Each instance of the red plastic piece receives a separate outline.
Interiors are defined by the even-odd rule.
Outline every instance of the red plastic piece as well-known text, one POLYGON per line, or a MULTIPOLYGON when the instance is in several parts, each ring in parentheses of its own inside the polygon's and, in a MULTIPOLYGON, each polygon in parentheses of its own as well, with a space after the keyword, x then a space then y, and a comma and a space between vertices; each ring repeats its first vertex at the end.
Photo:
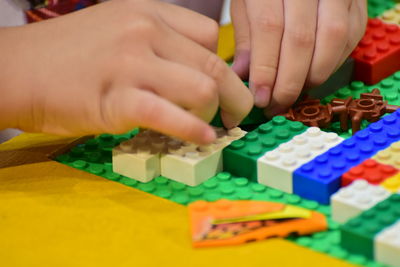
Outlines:
POLYGON ((369 19, 366 32, 363 38, 353 52, 351 56, 355 61, 354 78, 370 85, 378 83, 383 79, 392 74, 400 69, 400 27, 394 24, 387 24, 378 19, 369 19))
POLYGON ((377 185, 389 178, 397 174, 399 170, 389 165, 382 164, 372 159, 368 159, 358 165, 352 168, 342 176, 342 185, 343 187, 348 185, 354 181, 358 179, 365 179, 368 183, 377 185))

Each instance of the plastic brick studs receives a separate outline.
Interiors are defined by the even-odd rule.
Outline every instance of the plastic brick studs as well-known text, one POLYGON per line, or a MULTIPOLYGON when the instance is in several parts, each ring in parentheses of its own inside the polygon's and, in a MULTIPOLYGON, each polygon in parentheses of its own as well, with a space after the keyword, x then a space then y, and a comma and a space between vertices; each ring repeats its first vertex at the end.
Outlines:
POLYGON ((372 208, 362 213, 358 216, 348 221, 348 222, 341 226, 341 245, 350 252, 361 254, 369 258, 373 258, 374 254, 374 240, 376 235, 384 229, 398 221, 400 217, 400 195, 394 194, 385 200, 379 203, 372 208))
POLYGON ((384 164, 388 164, 400 169, 400 142, 395 142, 397 143, 394 143, 388 148, 384 150, 380 151, 373 157, 376 161, 381 163, 384 164))
POLYGON ((388 197, 389 197, 390 193, 382 187, 374 185, 369 184, 364 180, 357 180, 350 185, 346 187, 342 188, 331 197, 332 219, 340 223, 345 223, 349 219, 359 215, 361 212, 371 208, 388 197))
POLYGON ((375 247, 374 252, 375 260, 382 263, 395 267, 400 267, 400 217, 399 220, 394 224, 385 229, 380 233, 376 236, 374 244, 375 247))
POLYGON ((357 165, 366 159, 370 158, 379 151, 384 149, 394 142, 400 140, 400 112, 398 111, 386 116, 379 121, 371 124, 365 129, 358 132, 355 135, 336 146, 297 169, 294 173, 293 184, 294 188, 293 192, 305 198, 312 199, 324 204, 328 204, 331 195, 339 189, 340 185, 340 177, 351 168, 357 165))
POLYGON ((368 84, 374 84, 376 83, 400 69, 400 30, 399 26, 392 24, 387 24, 378 19, 369 19, 366 33, 351 56, 355 59, 355 65, 354 74, 356 80, 360 80, 368 84))
POLYGON ((258 159, 258 182, 265 185, 290 193, 293 191, 292 177, 294 170, 331 148, 342 142, 343 138, 340 138, 337 134, 324 132, 316 127, 309 128, 303 133, 294 137, 288 142, 282 144, 277 148, 268 152, 262 157, 258 159))
POLYGON ((194 186, 212 177, 222 170, 222 149, 233 141, 239 139, 246 133, 239 128, 237 128, 227 131, 221 128, 216 130, 218 138, 213 144, 206 146, 197 146, 193 144, 189 144, 167 136, 148 130, 143 131, 130 140, 123 142, 113 150, 113 171, 130 178, 143 182, 147 182, 160 175, 183 183, 192 186, 194 186))
POLYGON ((288 120, 281 116, 276 116, 269 122, 261 125, 255 130, 246 134, 244 137, 239 140, 233 142, 223 150, 223 162, 224 170, 231 173, 236 176, 249 178, 250 179, 256 181, 257 177, 257 159, 264 155, 268 151, 274 150, 277 146, 290 140, 295 136, 305 131, 307 127, 301 123, 288 120))
POLYGON ((395 175, 399 170, 390 165, 382 164, 372 159, 368 159, 360 164, 352 168, 342 176, 342 186, 346 186, 348 185, 357 179, 363 179, 372 184, 376 185, 381 183, 387 178, 395 175))
POLYGON ((235 128, 227 132, 221 128, 217 130, 218 139, 211 145, 197 147, 197 146, 190 144, 179 146, 175 146, 169 147, 168 153, 161 155, 161 175, 168 178, 191 186, 195 186, 214 176, 219 172, 222 171, 222 149, 228 145, 233 141, 239 139, 244 136, 246 132, 243 131, 239 128, 235 128))
POLYGON ((391 23, 395 24, 400 25, 400 3, 398 4, 397 4, 391 9, 385 11, 380 17, 383 21, 387 23, 391 23))

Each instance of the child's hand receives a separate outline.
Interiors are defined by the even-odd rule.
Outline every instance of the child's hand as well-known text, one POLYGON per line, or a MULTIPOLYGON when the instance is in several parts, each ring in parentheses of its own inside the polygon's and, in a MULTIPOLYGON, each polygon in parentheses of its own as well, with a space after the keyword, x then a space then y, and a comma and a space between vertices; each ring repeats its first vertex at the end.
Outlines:
POLYGON ((250 88, 255 97, 255 104, 260 107, 268 107, 266 111, 271 115, 283 112, 287 108, 295 102, 304 86, 309 87, 318 85, 325 81, 344 61, 356 46, 364 33, 367 21, 367 15, 366 0, 233 0, 231 9, 232 17, 235 28, 236 54, 233 68, 242 77, 248 75, 250 63, 250 88))
POLYGON ((123 0, 104 3, 63 17, 18 28, 0 29, 0 60, 2 68, 0 75, 0 112, 10 120, 2 125, 20 128, 27 131, 39 131, 67 135, 77 135, 107 132, 121 133, 138 126, 152 129, 193 142, 206 143, 213 141, 215 133, 205 121, 210 121, 220 105, 224 122, 227 127, 236 126, 249 112, 253 104, 253 97, 236 74, 220 59, 214 53, 217 46, 218 26, 214 21, 188 10, 172 5, 150 0, 123 0))

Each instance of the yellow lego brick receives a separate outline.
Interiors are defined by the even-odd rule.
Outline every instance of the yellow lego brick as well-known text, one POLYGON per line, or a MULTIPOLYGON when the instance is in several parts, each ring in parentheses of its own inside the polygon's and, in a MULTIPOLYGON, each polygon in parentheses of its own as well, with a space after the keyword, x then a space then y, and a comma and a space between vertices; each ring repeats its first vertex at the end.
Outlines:
POLYGON ((394 166, 395 168, 400 169, 400 142, 395 142, 397 143, 394 143, 388 148, 377 153, 373 158, 374 159, 380 163, 381 163, 394 166))
POLYGON ((400 2, 393 7, 393 8, 386 11, 382 14, 380 18, 387 23, 391 23, 400 25, 400 2))
POLYGON ((393 193, 398 192, 400 189, 400 173, 392 177, 387 179, 383 182, 380 185, 389 191, 393 193))

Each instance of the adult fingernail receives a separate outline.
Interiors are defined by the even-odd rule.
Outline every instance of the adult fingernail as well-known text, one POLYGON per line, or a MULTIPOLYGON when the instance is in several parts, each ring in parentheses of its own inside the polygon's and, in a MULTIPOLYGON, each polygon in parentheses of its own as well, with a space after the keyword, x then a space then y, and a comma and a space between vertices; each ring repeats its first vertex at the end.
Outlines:
POLYGON ((255 95, 255 105, 260 108, 264 108, 265 107, 269 104, 270 100, 271 90, 269 87, 263 86, 262 87, 256 88, 255 95))

